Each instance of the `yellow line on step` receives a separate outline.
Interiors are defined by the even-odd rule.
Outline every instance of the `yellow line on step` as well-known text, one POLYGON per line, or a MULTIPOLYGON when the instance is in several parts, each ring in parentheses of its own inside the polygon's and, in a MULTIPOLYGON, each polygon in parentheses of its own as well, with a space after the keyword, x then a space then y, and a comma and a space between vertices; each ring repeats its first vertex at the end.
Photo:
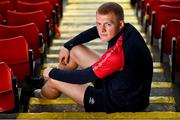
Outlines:
POLYGON ((172 119, 176 120, 180 119, 180 112, 121 112, 113 113, 109 114, 101 112, 82 112, 51 112, 47 113, 20 113, 17 117, 17 119, 89 119, 87 120, 96 119, 96 120, 103 119, 116 119, 133 120, 145 120, 143 119, 150 120, 163 120, 167 119, 168 120, 172 119))

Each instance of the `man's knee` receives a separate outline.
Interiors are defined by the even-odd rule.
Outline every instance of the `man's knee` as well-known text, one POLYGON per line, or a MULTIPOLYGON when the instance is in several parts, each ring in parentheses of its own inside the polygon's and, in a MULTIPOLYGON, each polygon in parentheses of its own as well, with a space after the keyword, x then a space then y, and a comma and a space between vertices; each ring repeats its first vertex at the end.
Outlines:
POLYGON ((58 83, 55 83, 56 81, 52 79, 49 79, 45 84, 42 89, 42 92, 41 92, 43 96, 49 99, 53 99, 58 98, 61 94, 61 92, 56 88, 56 84, 58 83))
POLYGON ((78 46, 75 46, 71 49, 70 56, 74 59, 78 58, 78 55, 81 54, 82 50, 82 48, 85 46, 81 45, 76 45, 78 46))

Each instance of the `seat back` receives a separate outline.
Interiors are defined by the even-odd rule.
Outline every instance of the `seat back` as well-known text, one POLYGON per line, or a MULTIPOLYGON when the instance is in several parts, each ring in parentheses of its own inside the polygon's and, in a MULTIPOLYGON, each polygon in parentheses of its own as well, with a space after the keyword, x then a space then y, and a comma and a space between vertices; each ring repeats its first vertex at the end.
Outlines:
POLYGON ((47 1, 53 5, 55 4, 55 0, 17 0, 20 1, 30 3, 36 3, 43 2, 47 1))
POLYGON ((0 87, 0 112, 4 112, 12 110, 15 107, 14 98, 12 83, 12 75, 11 70, 5 62, 0 62, 0 84, 1 82, 0 87))
POLYGON ((48 1, 53 7, 54 9, 57 3, 59 5, 61 1, 62 0, 17 0, 20 1, 30 3, 36 3, 48 1))
POLYGON ((166 25, 169 20, 174 19, 180 19, 180 13, 179 15, 180 11, 180 7, 175 6, 177 7, 165 5, 160 5, 159 9, 158 9, 156 14, 153 29, 154 27, 154 34, 155 38, 158 38, 156 39, 160 38, 161 32, 161 27, 162 25, 166 25))
POLYGON ((36 59, 40 58, 40 54, 39 47, 40 49, 39 40, 39 36, 38 38, 39 31, 35 23, 30 23, 28 24, 16 26, 10 26, 4 25, 0 25, 0 39, 11 38, 11 37, 24 36, 24 37, 26 40, 29 46, 29 48, 33 50, 33 57, 35 61, 36 59))
POLYGON ((153 11, 157 12, 159 10, 159 6, 162 5, 177 6, 177 7, 180 6, 180 1, 176 0, 148 0, 149 5, 149 9, 148 9, 147 13, 149 16, 147 20, 148 24, 151 24, 152 16, 151 16, 153 11))
POLYGON ((58 4, 59 8, 59 11, 61 6, 60 5, 62 1, 63 0, 17 0, 20 1, 30 3, 36 3, 48 1, 53 7, 54 10, 57 4, 58 4))
POLYGON ((0 1, 0 14, 2 15, 3 19, 7 19, 7 11, 10 10, 14 10, 13 5, 10 1, 0 1))
POLYGON ((6 62, 11 69, 12 67, 13 74, 17 77, 17 81, 21 82, 26 79, 26 77, 30 75, 29 54, 28 56, 28 45, 24 37, 23 36, 19 36, 17 37, 6 39, 0 39, 0 62, 6 62))
POLYGON ((18 0, 0 0, 2 2, 6 1, 10 1, 12 4, 15 10, 15 5, 17 1, 18 0))
POLYGON ((164 5, 175 6, 179 6, 180 5, 180 1, 178 0, 150 0, 153 2, 150 3, 151 9, 150 8, 151 12, 153 11, 157 11, 157 9, 158 9, 160 5, 164 5))
POLYGON ((43 39, 46 43, 48 39, 47 27, 46 24, 46 20, 47 18, 45 14, 42 10, 38 10, 40 11, 28 12, 22 12, 8 11, 7 18, 7 25, 16 26, 30 23, 34 22, 38 28, 40 33, 44 34, 43 35, 43 39))
POLYGON ((167 54, 171 54, 172 48, 172 37, 176 37, 176 38, 180 35, 180 31, 178 30, 180 27, 180 20, 176 19, 173 19, 171 20, 166 24, 164 32, 164 47, 163 52, 167 54))
POLYGON ((43 10, 46 15, 48 18, 48 19, 52 19, 52 12, 53 8, 51 4, 50 2, 49 4, 49 1, 40 2, 36 3, 30 3, 26 2, 18 1, 16 5, 16 11, 19 12, 32 12, 40 10, 43 10))

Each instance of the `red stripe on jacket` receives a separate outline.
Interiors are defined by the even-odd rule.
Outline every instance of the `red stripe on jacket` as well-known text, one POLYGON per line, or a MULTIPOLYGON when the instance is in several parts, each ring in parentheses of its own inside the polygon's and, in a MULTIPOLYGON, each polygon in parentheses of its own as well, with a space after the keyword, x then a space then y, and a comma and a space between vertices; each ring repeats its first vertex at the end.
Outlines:
POLYGON ((92 67, 93 70, 97 77, 102 78, 103 78, 117 71, 121 71, 123 69, 124 65, 124 53, 122 45, 123 36, 121 35, 118 39, 115 45, 107 50, 103 55, 92 67))

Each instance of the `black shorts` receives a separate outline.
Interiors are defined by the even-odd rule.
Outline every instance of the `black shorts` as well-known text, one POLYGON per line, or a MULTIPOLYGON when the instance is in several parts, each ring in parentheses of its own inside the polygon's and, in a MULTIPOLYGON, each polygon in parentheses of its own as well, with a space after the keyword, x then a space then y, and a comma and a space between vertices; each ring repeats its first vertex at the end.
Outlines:
POLYGON ((91 86, 88 86, 85 92, 84 99, 84 103, 85 111, 88 112, 105 112, 104 105, 105 107, 104 100, 104 93, 103 89, 97 89, 91 86))

